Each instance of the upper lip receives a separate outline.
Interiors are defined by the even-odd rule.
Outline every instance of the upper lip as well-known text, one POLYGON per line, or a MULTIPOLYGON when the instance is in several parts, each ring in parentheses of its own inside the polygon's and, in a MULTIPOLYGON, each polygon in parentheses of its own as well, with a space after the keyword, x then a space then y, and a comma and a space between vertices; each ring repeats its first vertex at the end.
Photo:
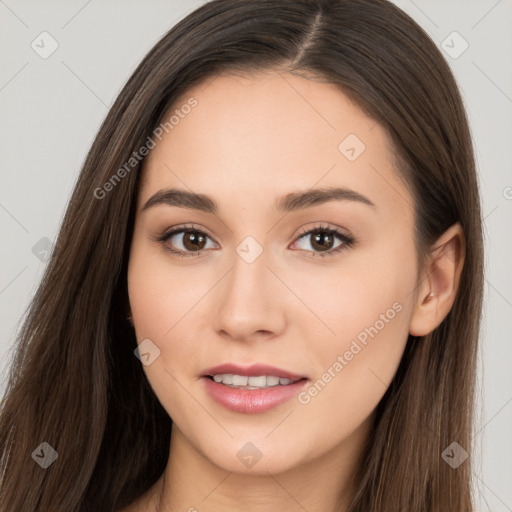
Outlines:
POLYGON ((261 363, 256 363, 249 366, 244 366, 232 363, 225 363, 207 369, 202 372, 201 377, 213 376, 223 374, 232 374, 246 376, 274 376, 282 378, 287 378, 291 380, 298 380, 309 377, 294 373, 288 371, 277 367, 261 363))

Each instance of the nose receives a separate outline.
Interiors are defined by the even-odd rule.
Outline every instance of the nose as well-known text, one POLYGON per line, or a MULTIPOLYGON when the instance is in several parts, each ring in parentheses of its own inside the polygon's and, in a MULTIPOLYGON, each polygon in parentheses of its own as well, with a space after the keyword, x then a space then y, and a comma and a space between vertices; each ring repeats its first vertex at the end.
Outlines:
POLYGON ((260 339, 268 339, 278 336, 282 333, 286 325, 286 311, 285 304, 289 303, 285 298, 286 289, 269 267, 265 251, 254 261, 250 263, 246 261, 235 252, 232 267, 219 285, 215 299, 218 303, 214 320, 216 332, 224 338, 240 341, 248 341, 260 339))

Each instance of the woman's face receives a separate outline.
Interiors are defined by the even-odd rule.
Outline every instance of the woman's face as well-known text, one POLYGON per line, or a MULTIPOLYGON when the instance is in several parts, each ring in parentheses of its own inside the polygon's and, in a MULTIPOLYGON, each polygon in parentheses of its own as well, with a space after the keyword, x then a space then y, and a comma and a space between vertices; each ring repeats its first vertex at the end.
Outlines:
POLYGON ((335 86, 284 73, 274 72, 245 78, 225 74, 193 88, 180 98, 164 121, 174 114, 146 158, 139 196, 128 274, 130 307, 146 375, 158 399, 169 414, 182 440, 214 464, 232 472, 278 472, 294 468, 330 453, 347 457, 354 456, 369 430, 373 412, 395 374, 407 340, 415 297, 417 265, 413 234, 413 200, 396 173, 390 141, 383 129, 348 100, 335 86))

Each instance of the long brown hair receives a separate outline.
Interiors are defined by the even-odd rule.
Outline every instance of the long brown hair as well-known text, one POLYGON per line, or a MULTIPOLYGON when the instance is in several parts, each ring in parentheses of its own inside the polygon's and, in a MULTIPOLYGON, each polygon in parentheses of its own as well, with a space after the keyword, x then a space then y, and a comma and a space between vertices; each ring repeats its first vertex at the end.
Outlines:
POLYGON ((461 223, 466 241, 466 254, 457 299, 445 320, 428 336, 409 339, 396 376, 378 406, 373 434, 363 452, 359 485, 349 512, 418 512, 473 511, 470 458, 455 470, 442 460, 441 452, 454 441, 470 453, 477 346, 482 303, 483 265, 481 213, 472 142, 463 103, 451 70, 432 40, 411 18, 387 0, 213 0, 197 9, 172 28, 145 57, 123 88, 98 132, 75 187, 48 266, 19 333, 0 416, 1 489, 0 504, 1 511, 114 511, 132 502, 154 484, 166 467, 172 422, 156 398, 133 351, 137 345, 134 332, 125 317, 127 301, 127 266, 141 162, 126 171, 107 194, 94 194, 142 147, 171 105, 192 86, 225 71, 253 71, 281 68, 332 82, 390 133, 397 157, 397 171, 409 186, 414 201, 418 258, 421 263, 438 237, 455 222, 461 223), (45 470, 33 461, 32 454, 45 441, 59 454, 57 460, 45 470))

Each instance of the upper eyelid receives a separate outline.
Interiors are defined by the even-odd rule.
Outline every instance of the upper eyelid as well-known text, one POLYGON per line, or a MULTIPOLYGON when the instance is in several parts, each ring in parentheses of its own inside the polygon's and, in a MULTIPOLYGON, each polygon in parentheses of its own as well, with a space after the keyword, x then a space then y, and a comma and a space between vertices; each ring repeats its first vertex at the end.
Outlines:
POLYGON ((178 225, 177 227, 174 227, 164 231, 162 235, 157 239, 164 240, 168 238, 173 235, 183 232, 190 231, 198 232, 203 234, 207 236, 214 241, 214 237, 205 230, 203 228, 199 228, 194 226, 188 226, 186 225, 182 226, 178 225))
POLYGON ((301 237, 307 234, 310 234, 315 231, 330 231, 341 237, 351 238, 351 235, 343 232, 343 228, 337 227, 332 227, 328 225, 315 225, 315 226, 308 228, 301 229, 296 235, 296 237, 301 237))

